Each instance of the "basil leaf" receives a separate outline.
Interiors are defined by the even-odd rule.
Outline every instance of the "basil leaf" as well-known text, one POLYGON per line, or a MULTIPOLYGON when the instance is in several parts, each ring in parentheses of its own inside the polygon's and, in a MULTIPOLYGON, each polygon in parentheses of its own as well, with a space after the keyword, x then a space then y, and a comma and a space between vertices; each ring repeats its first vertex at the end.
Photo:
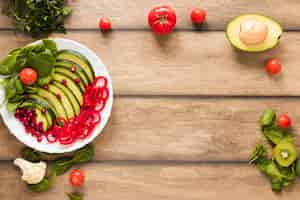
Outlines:
POLYGON ((29 187, 32 191, 37 192, 44 192, 49 190, 50 189, 52 185, 50 181, 46 176, 40 183, 36 184, 28 184, 29 187))
POLYGON ((21 151, 21 156, 26 160, 33 162, 38 162, 42 160, 42 154, 39 152, 35 150, 28 147, 24 147, 21 151))
POLYGON ((276 127, 267 127, 263 129, 263 133, 264 135, 268 140, 270 142, 274 144, 278 144, 283 140, 287 140, 292 141, 292 136, 288 132, 276 127))
POLYGON ((52 53, 52 54, 56 55, 57 51, 57 47, 55 42, 52 40, 45 39, 43 40, 43 44, 47 50, 48 48, 52 53))
POLYGON ((76 151, 72 160, 74 161, 72 162, 78 163, 82 163, 87 162, 92 160, 94 156, 94 148, 92 144, 89 144, 87 145, 81 149, 80 149, 77 151, 76 151))
POLYGON ((83 195, 80 193, 67 193, 67 194, 69 198, 69 200, 83 200, 83 195))
POLYGON ((16 53, 9 55, 1 61, 0 62, 0 74, 3 75, 9 75, 15 72, 16 71, 16 67, 18 54, 16 53))
POLYGON ((268 126, 272 125, 276 117, 276 113, 272 110, 270 109, 268 109, 264 111, 260 118, 260 124, 262 127, 267 126, 268 126))
POLYGON ((54 175, 60 176, 67 172, 72 166, 73 164, 73 162, 71 158, 61 158, 56 160, 55 160, 52 165, 53 174, 54 173, 56 174, 54 175))
POLYGON ((45 77, 51 74, 52 70, 53 67, 56 60, 56 59, 50 50, 45 50, 45 51, 38 54, 32 54, 28 57, 27 64, 28 66, 32 66, 38 73, 39 77, 45 77))

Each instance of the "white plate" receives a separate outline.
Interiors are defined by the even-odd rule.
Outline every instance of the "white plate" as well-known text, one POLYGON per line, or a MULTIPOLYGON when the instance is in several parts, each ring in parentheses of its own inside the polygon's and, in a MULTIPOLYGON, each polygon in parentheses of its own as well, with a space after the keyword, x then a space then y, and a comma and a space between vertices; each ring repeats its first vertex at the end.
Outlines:
MULTIPOLYGON (((87 58, 91 64, 96 76, 101 75, 107 77, 108 81, 108 88, 110 92, 108 101, 104 109, 101 113, 101 121, 95 128, 92 134, 88 137, 83 140, 79 139, 74 143, 70 145, 63 145, 58 142, 50 144, 44 138, 42 142, 37 142, 36 138, 27 133, 26 132, 24 126, 15 118, 13 113, 8 112, 5 105, 1 106, 0 110, 3 120, 10 131, 16 138, 27 146, 28 146, 39 151, 50 153, 61 153, 70 152, 80 148, 91 142, 99 135, 106 124, 110 116, 112 107, 113 99, 113 91, 111 79, 107 70, 105 66, 97 55, 91 50, 85 46, 77 42, 71 40, 58 38, 49 38, 55 41, 59 50, 64 49, 68 49, 73 50, 79 52, 87 58)), ((0 90, 0 99, 3 99, 4 91, 3 87, 0 90)), ((40 43, 40 40, 29 45, 40 43)))

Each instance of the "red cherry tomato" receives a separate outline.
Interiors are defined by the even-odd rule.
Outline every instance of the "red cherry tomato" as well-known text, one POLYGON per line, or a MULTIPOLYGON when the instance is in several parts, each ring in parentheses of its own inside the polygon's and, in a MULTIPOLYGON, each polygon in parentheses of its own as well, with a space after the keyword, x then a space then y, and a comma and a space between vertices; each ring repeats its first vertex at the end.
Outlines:
POLYGON ((278 123, 277 121, 279 127, 282 128, 290 128, 292 123, 291 118, 287 115, 281 115, 280 117, 279 115, 278 121, 278 123))
POLYGON ((176 14, 174 10, 171 7, 167 6, 160 6, 152 9, 149 13, 148 18, 148 22, 153 31, 159 34, 164 35, 169 33, 172 32, 176 24, 176 14))
POLYGON ((20 79, 24 85, 28 85, 29 86, 33 84, 37 81, 38 74, 37 73, 34 69, 27 67, 29 68, 24 68, 20 71, 19 76, 20 79))
POLYGON ((111 22, 109 18, 106 18, 102 17, 99 22, 99 26, 100 30, 106 32, 111 30, 111 22))
POLYGON ((280 72, 281 72, 282 65, 281 64, 279 60, 275 59, 270 59, 272 60, 267 61, 266 65, 266 69, 269 74, 271 75, 275 75, 279 73, 280 72))
POLYGON ((206 17, 206 11, 204 9, 198 8, 197 9, 193 9, 191 13, 191 19, 193 23, 197 24, 201 24, 205 21, 206 17))
POLYGON ((84 182, 84 178, 85 178, 84 174, 81 170, 77 169, 73 170, 70 174, 70 182, 72 186, 81 186, 84 182))

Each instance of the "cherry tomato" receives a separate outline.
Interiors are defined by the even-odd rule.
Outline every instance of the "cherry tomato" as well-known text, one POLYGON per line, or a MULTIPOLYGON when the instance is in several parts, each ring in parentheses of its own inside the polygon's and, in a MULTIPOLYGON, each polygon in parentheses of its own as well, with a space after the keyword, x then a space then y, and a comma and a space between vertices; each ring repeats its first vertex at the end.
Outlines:
POLYGON ((148 22, 153 31, 159 34, 164 35, 169 33, 172 32, 176 24, 176 14, 174 10, 170 7, 165 5, 163 6, 161 6, 153 8, 149 13, 148 18, 148 22))
POLYGON ((193 9, 191 13, 191 19, 193 23, 197 24, 201 24, 205 21, 206 17, 206 12, 205 10, 200 8, 195 8, 197 9, 193 9))
POLYGON ((281 115, 280 117, 279 115, 278 121, 278 123, 277 121, 279 127, 282 128, 290 128, 292 123, 291 118, 287 115, 281 115))
POLYGON ((80 186, 84 183, 84 179, 85 177, 83 171, 79 170, 80 169, 77 169, 73 170, 70 174, 70 182, 72 186, 80 186))
POLYGON ((106 18, 102 17, 99 22, 99 26, 100 30, 106 32, 111 30, 111 22, 109 18, 106 18))
POLYGON ((275 59, 269 59, 271 60, 267 61, 266 65, 266 69, 269 74, 271 75, 275 75, 279 73, 280 72, 281 72, 282 65, 281 64, 279 60, 275 59))
POLYGON ((19 76, 20 79, 24 85, 28 85, 29 86, 33 84, 37 81, 38 74, 37 73, 34 69, 27 67, 28 68, 24 68, 20 71, 19 76))

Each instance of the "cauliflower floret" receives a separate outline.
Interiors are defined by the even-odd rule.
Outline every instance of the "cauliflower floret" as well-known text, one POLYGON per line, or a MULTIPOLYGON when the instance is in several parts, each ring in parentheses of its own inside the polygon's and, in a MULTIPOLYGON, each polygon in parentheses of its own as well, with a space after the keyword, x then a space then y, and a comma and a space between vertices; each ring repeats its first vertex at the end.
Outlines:
POLYGON ((17 158, 16 160, 15 158, 14 164, 20 168, 22 172, 22 180, 23 180, 29 184, 36 184, 42 181, 43 178, 45 177, 46 173, 47 164, 45 162, 33 163, 30 162, 21 158, 17 158))

